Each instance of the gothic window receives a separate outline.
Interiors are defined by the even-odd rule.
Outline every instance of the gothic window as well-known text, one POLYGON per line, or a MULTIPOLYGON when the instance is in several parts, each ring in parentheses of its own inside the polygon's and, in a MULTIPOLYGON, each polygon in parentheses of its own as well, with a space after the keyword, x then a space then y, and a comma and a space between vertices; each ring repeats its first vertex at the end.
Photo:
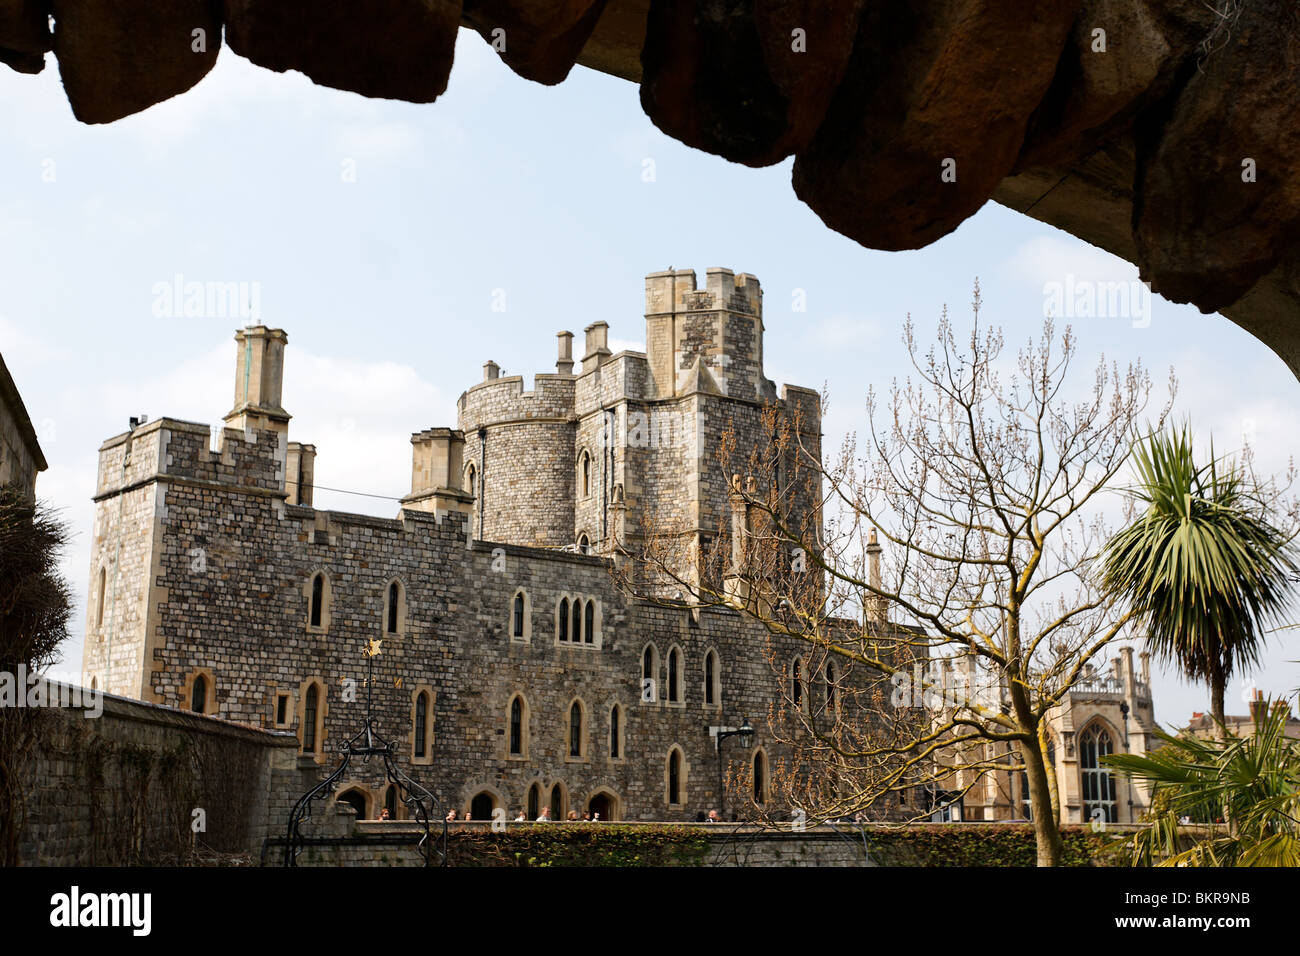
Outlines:
POLYGON ((833 716, 836 709, 835 670, 833 662, 828 661, 824 669, 826 709, 829 715, 833 716))
POLYGON ((765 804, 767 797, 767 765, 765 753, 760 749, 754 754, 752 771, 753 781, 753 799, 756 804, 765 804))
POLYGON ((705 657, 705 686, 704 691, 705 705, 716 706, 720 705, 721 699, 720 674, 719 658, 715 650, 709 650, 705 657))
POLYGON ((1116 784, 1111 770, 1100 763, 1100 758, 1113 753, 1112 739, 1100 723, 1094 723, 1080 736, 1079 747, 1084 822, 1092 821, 1094 810, 1101 809, 1100 819, 1113 823, 1118 822, 1116 784))
POLYGON ((609 731, 609 755, 611 759, 621 759, 621 709, 616 703, 610 710, 609 731))
POLYGON ((567 797, 565 789, 562 783, 557 782, 552 786, 550 797, 550 803, 551 819, 556 821, 563 820, 567 811, 567 797))
POLYGON ((582 602, 579 600, 575 600, 572 606, 571 633, 573 643, 581 643, 582 639, 582 602))
POLYGON ((521 591, 515 595, 513 603, 512 628, 512 636, 516 638, 523 638, 525 629, 525 614, 526 606, 525 597, 521 591))
POLYGON ((207 679, 201 674, 195 677, 193 683, 191 697, 191 711, 202 714, 206 712, 207 692, 207 679))
POLYGON ((526 818, 530 821, 535 821, 540 814, 540 807, 541 791, 539 785, 535 783, 529 787, 527 798, 527 803, 526 818))
POLYGON ((475 467, 472 463, 466 471, 465 491, 474 496, 477 496, 477 475, 475 467))
POLYGON ((674 746, 668 755, 666 777, 666 802, 671 806, 678 806, 683 803, 684 783, 684 770, 681 750, 674 746))
POLYGON ((568 642, 569 638, 569 602, 567 598, 563 598, 560 603, 557 615, 558 633, 558 640, 561 642, 568 642))
POLYGON ((585 605, 584 620, 583 641, 587 644, 593 644, 595 631, 594 624, 594 601, 588 600, 585 605))
POLYGON ((682 662, 682 656, 678 648, 674 647, 670 651, 668 659, 668 671, 667 678, 668 682, 667 697, 669 703, 681 703, 681 690, 682 676, 681 672, 682 662))
POLYGON ((522 696, 517 694, 511 700, 509 711, 509 753, 513 756, 526 756, 527 711, 526 704, 522 696))
POLYGON ((793 706, 797 709, 802 709, 803 703, 804 665, 801 657, 794 657, 791 668, 791 698, 793 706))
POLYGON ((645 702, 655 702, 658 698, 657 683, 659 666, 657 650, 656 646, 652 643, 645 646, 642 657, 642 677, 641 700, 645 702))
POLYGON ((395 785, 390 784, 385 791, 384 806, 388 813, 388 820, 397 820, 397 790, 395 785))
POLYGON ((396 635, 400 633, 405 616, 404 597, 404 589, 399 581, 394 580, 389 583, 386 593, 385 622, 385 634, 396 635))
POLYGON ((583 708, 580 701, 574 700, 571 705, 569 713, 569 734, 568 755, 572 758, 579 758, 583 756, 583 708))
POLYGON ((591 554, 592 551, 589 537, 585 534, 580 535, 578 541, 578 549, 580 554, 591 554))
POLYGON ((302 745, 302 749, 305 754, 315 754, 317 750, 319 732, 320 710, 320 692, 318 683, 312 682, 308 687, 304 695, 303 712, 300 730, 302 745))
POLYGON ((591 458, 589 452, 583 451, 580 461, 580 475, 581 495, 585 498, 590 496, 591 492, 591 458))
POLYGON ((311 578, 309 597, 309 627, 314 630, 327 631, 330 623, 330 583, 327 574, 323 571, 319 571, 311 578))
POLYGON ((427 757, 428 743, 429 694, 423 690, 417 694, 415 705, 415 712, 413 732, 414 738, 414 745, 413 756, 417 758, 427 757))
POLYGON ((97 613, 96 617, 97 619, 96 628, 102 628, 104 620, 104 615, 106 584, 106 568, 101 568, 98 580, 97 613))

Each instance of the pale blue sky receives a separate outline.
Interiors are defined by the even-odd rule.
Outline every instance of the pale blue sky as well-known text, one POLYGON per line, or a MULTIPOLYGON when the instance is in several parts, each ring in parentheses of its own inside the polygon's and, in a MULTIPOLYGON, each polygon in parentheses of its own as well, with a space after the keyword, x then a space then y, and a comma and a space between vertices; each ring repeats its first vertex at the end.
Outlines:
MULTIPOLYGON (((945 303, 960 326, 968 321, 972 282, 981 279, 985 321, 1003 325, 1011 344, 1040 333, 1046 283, 1076 278, 1128 282, 1137 270, 1065 234, 992 204, 947 238, 922 251, 871 252, 826 229, 789 189, 790 163, 754 171, 687 148, 660 134, 642 113, 635 85, 578 67, 560 87, 546 88, 515 77, 475 35, 462 31, 449 91, 432 106, 379 101, 316 87, 300 75, 265 72, 223 48, 216 69, 189 93, 108 127, 74 122, 52 60, 39 78, 3 73, 0 106, 0 349, 23 394, 50 465, 37 490, 65 513, 78 535, 65 567, 80 601, 85 594, 97 446, 139 413, 216 423, 231 405, 236 319, 155 317, 154 286, 171 280, 260 283, 261 320, 289 332, 284 406, 294 415, 291 437, 318 445, 318 484, 400 497, 409 487, 409 433, 455 422, 455 399, 491 357, 512 374, 554 370, 555 332, 606 320, 616 348, 643 342, 643 275, 660 269, 721 266, 758 275, 765 292, 767 376, 777 381, 830 389, 827 446, 864 423, 862 404, 869 383, 882 390, 906 371, 899 330, 908 311, 928 335, 945 303), (807 312, 791 311, 798 289, 806 292, 807 312), (495 289, 505 292, 506 311, 492 311, 495 289)), ((1078 318, 1080 389, 1100 352, 1123 363, 1141 357, 1161 388, 1172 364, 1183 386, 1176 410, 1225 447, 1252 429, 1262 467, 1279 472, 1297 446, 1300 386, 1278 358, 1227 320, 1154 299, 1148 326, 1120 317, 1078 318)), ((1274 695, 1300 685, 1300 646, 1294 636, 1274 640, 1256 684, 1274 695)), ((1207 706, 1204 691, 1162 674, 1155 681, 1157 719, 1177 723, 1207 706)), ((392 515, 394 503, 319 492, 317 506, 392 515)), ((84 617, 79 606, 66 667, 78 669, 84 617)), ((1227 709, 1245 710, 1234 687, 1227 709)))

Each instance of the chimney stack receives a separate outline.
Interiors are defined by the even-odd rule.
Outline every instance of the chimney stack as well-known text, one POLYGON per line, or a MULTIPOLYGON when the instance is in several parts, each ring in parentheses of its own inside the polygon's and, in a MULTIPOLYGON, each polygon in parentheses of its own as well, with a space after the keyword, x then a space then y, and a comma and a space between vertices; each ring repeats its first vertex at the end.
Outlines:
POLYGON ((500 375, 500 367, 495 361, 489 360, 484 365, 484 381, 490 381, 498 379, 500 375))
POLYGON ((235 337, 238 346, 234 406, 223 418, 229 427, 244 431, 256 428, 268 429, 286 436, 290 415, 281 407, 284 353, 288 338, 284 331, 259 325, 238 330, 235 337))
POLYGON ((572 374, 574 365, 572 349, 573 335, 570 331, 562 331, 557 334, 558 344, 558 356, 556 366, 557 373, 564 375, 572 374))
MULTIPOLYGON (((869 536, 869 542, 866 549, 868 559, 869 585, 876 590, 883 589, 880 555, 884 549, 878 542, 876 530, 872 529, 869 536)), ((885 599, 873 594, 869 599, 868 614, 869 620, 877 624, 885 624, 887 619, 885 599)))
POLYGON ((453 511, 469 514, 472 510, 474 494, 461 488, 465 441, 463 432, 444 427, 428 429, 412 435, 411 440, 413 448, 411 493, 400 501, 403 508, 428 512, 453 511))
POLYGON ((288 503, 294 505, 312 506, 312 500, 314 481, 314 461, 316 450, 315 445, 290 442, 287 447, 285 482, 288 503))
POLYGON ((612 354, 607 344, 608 332, 608 322, 598 321, 586 327, 586 352, 582 360, 582 372, 587 372, 599 366, 612 354))

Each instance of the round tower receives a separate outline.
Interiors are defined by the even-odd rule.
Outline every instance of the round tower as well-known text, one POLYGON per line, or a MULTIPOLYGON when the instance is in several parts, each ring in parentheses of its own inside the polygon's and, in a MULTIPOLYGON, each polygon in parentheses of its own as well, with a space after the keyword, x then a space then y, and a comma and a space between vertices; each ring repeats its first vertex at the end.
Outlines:
POLYGON ((535 375, 533 391, 525 391, 523 376, 502 376, 495 362, 486 362, 484 380, 463 393, 458 402, 458 422, 465 435, 461 486, 474 495, 473 532, 477 539, 530 546, 556 548, 574 544, 574 506, 577 471, 575 452, 574 385, 571 353, 566 355, 568 340, 561 336, 557 373, 535 375))

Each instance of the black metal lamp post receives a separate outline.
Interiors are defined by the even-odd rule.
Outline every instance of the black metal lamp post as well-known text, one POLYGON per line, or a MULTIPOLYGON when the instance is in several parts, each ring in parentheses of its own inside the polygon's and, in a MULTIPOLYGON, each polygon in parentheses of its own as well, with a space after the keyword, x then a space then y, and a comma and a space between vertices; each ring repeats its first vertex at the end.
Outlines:
POLYGON ((722 783, 723 779, 722 762, 722 743, 725 738, 733 737, 739 737, 742 747, 747 750, 752 743, 754 731, 746 716, 739 729, 727 731, 719 727, 716 736, 717 770, 719 805, 719 812, 720 818, 725 817, 725 793, 722 783))

